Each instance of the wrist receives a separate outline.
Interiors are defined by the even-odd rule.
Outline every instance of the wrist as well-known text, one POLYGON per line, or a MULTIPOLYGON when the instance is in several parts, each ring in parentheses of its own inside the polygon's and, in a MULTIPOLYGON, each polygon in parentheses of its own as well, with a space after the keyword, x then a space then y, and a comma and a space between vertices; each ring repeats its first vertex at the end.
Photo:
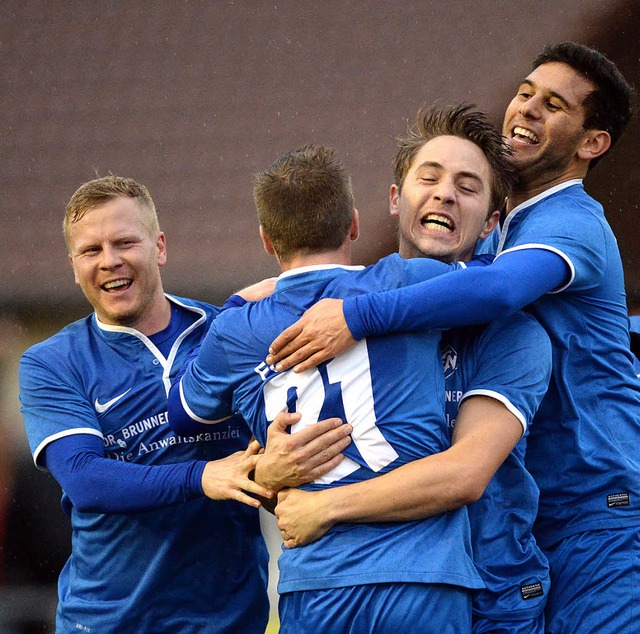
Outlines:
POLYGON ((324 489, 314 492, 316 499, 316 508, 322 524, 326 530, 331 529, 334 525, 348 520, 344 514, 345 506, 341 504, 340 495, 336 493, 341 487, 324 489))
POLYGON ((258 484, 276 493, 277 493, 283 488, 280 483, 274 480, 270 475, 270 471, 268 468, 268 464, 264 462, 264 455, 258 461, 252 473, 252 479, 258 484))

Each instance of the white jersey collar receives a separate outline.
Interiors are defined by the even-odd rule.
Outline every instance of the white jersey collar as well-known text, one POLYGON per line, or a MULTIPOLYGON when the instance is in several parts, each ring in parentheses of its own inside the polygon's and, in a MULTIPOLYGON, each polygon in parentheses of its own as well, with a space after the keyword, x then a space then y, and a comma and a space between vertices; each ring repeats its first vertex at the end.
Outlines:
POLYGON ((507 216, 500 230, 500 236, 497 253, 502 251, 510 223, 518 213, 529 207, 554 194, 567 188, 578 184, 582 184, 583 179, 572 179, 554 186, 527 200, 514 208, 507 216))
POLYGON ((290 276, 296 275, 308 272, 316 271, 329 270, 339 268, 347 270, 361 270, 365 268, 363 265, 351 265, 329 264, 325 264, 321 265, 312 265, 295 268, 281 273, 277 280, 284 279, 290 276))

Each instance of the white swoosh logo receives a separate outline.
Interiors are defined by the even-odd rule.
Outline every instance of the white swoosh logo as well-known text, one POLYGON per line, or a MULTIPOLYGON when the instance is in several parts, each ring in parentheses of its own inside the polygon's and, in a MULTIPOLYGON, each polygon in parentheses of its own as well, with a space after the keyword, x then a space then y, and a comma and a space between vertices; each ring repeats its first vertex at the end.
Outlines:
POLYGON ((94 403, 95 408, 98 413, 103 413, 127 394, 131 389, 130 387, 128 390, 103 404, 99 403, 97 397, 94 403))

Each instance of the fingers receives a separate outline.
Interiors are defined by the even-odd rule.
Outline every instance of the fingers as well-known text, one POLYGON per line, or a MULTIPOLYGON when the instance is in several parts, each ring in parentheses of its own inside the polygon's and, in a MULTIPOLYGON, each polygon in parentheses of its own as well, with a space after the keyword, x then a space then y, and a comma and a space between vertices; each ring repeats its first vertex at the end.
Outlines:
POLYGON ((350 434, 353 428, 349 425, 345 425, 337 429, 327 433, 320 437, 308 443, 305 448, 305 452, 309 457, 309 467, 314 468, 331 460, 335 457, 340 454, 348 447, 352 440, 350 434))
POLYGON ((259 507, 261 503, 253 498, 249 494, 256 495, 266 499, 272 498, 275 493, 250 479, 250 474, 255 468, 258 461, 262 459, 262 455, 254 454, 248 456, 246 452, 240 451, 222 459, 208 462, 202 476, 202 486, 204 494, 208 497, 215 500, 235 500, 253 507, 259 507))
POLYGON ((271 365, 274 362, 280 359, 282 355, 282 349, 302 332, 302 327, 298 321, 284 331, 274 340, 269 348, 269 355, 267 358, 267 363, 271 365), (268 361, 271 357, 272 361, 268 361))
POLYGON ((295 481, 287 480, 288 486, 294 486, 311 481, 327 473, 344 459, 341 454, 351 442, 352 425, 342 423, 339 418, 331 418, 315 423, 297 433, 288 435, 282 440, 288 463, 294 465, 296 477, 295 481))
POLYGON ((271 431, 276 430, 280 432, 286 432, 286 429, 299 421, 302 415, 298 412, 289 413, 291 412, 282 411, 277 414, 273 422, 271 423, 270 428, 273 427, 273 430, 269 428, 268 433, 271 431))
POLYGON ((293 366, 294 373, 302 373, 319 365, 323 362, 328 360, 335 356, 332 352, 325 348, 311 354, 311 346, 302 348, 286 359, 281 362, 287 366, 282 368, 285 370, 293 366))
MULTIPOLYGON (((302 444, 307 444, 315 440, 324 439, 324 443, 317 447, 316 452, 333 443, 345 434, 349 434, 350 430, 345 431, 341 418, 328 418, 308 426, 295 434, 295 439, 302 444)), ((296 413, 297 417, 300 418, 300 414, 296 413)), ((279 413, 275 420, 281 415, 279 413)), ((291 417, 294 415, 287 415, 291 417)))
POLYGON ((341 463, 345 456, 339 453, 330 459, 322 462, 320 465, 312 469, 309 473, 309 477, 311 481, 315 480, 328 473, 337 466, 341 463))
POLYGON ((239 495, 244 497, 243 491, 259 496, 263 498, 270 499, 274 496, 273 492, 265 488, 253 481, 247 479, 247 481, 243 488, 238 490, 239 495))
MULTIPOLYGON (((283 489, 278 493, 277 498, 277 503, 280 504, 284 502, 287 498, 291 489, 283 489)), ((276 508, 276 516, 278 516, 277 509, 277 505, 276 508)))
POLYGON ((256 508, 260 508, 262 505, 258 499, 254 498, 240 490, 238 490, 235 495, 231 499, 244 504, 251 507, 256 508))
POLYGON ((250 442, 246 449, 244 453, 247 457, 256 455, 260 453, 262 449, 262 447, 258 441, 253 438, 250 442))
MULTIPOLYGON (((274 365, 276 371, 283 372, 295 366, 295 371, 298 372, 302 371, 298 366, 304 362, 313 355, 319 352, 317 344, 313 342, 302 344, 301 341, 295 340, 300 347, 293 346, 293 343, 286 346, 277 357, 278 360, 270 364, 274 365)), ((305 364, 304 370, 313 367, 317 364, 305 364)), ((269 356, 266 361, 269 363, 269 356)))

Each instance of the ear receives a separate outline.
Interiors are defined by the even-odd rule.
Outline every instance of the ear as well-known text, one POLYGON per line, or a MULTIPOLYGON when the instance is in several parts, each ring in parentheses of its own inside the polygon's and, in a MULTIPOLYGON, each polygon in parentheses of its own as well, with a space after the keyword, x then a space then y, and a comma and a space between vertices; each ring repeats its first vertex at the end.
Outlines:
POLYGON ((396 184, 392 184, 390 187, 389 199, 390 213, 391 216, 399 216, 398 204, 400 195, 400 188, 396 184))
POLYGON ((495 210, 491 214, 485 222, 484 226, 478 238, 479 239, 483 239, 490 235, 497 225, 499 221, 500 217, 500 211, 495 210))
POLYGON ((349 234, 350 241, 355 241, 359 236, 359 215, 358 210, 354 207, 351 226, 349 234))
POLYGON ((273 246, 262 225, 260 225, 259 230, 260 236, 263 243, 263 246, 266 252, 270 255, 277 255, 273 246))
POLYGON ((611 138, 609 133, 603 130, 586 130, 585 136, 577 152, 578 157, 583 160, 590 161, 604 154, 611 147, 611 138))
POLYGON ((163 266, 167 263, 167 259, 166 238, 164 232, 159 232, 157 239, 156 246, 158 250, 158 265, 163 266))
POLYGON ((79 281, 78 276, 76 272, 73 259, 71 255, 69 253, 68 257, 69 263, 73 271, 74 275, 74 280, 75 284, 79 285, 79 281))

